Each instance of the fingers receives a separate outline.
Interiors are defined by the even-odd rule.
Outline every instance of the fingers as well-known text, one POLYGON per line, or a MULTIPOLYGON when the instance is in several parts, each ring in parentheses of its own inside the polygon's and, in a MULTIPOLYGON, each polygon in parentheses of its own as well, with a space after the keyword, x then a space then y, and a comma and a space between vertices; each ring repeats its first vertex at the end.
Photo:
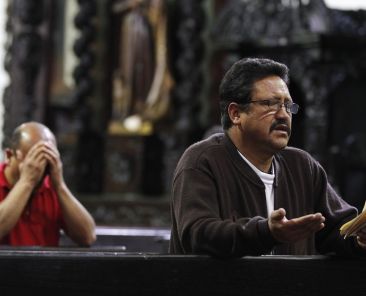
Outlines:
POLYGON ((360 229, 357 233, 357 241, 358 245, 364 249, 366 249, 366 227, 364 227, 360 229))
POLYGON ((48 162, 52 166, 57 164, 57 161, 59 157, 59 154, 55 146, 47 142, 43 141, 40 141, 31 147, 26 155, 22 164, 22 168, 27 168, 34 170, 43 170, 48 162))
POLYGON ((310 222, 306 224, 303 224, 294 228, 288 230, 287 233, 288 241, 293 242, 305 239, 310 236, 314 234, 316 232, 320 230, 325 227, 324 223, 320 223, 313 221, 315 222, 310 222))
POLYGON ((19 165, 20 176, 20 180, 34 185, 38 184, 42 177, 48 160, 44 157, 44 153, 42 151, 42 145, 37 143, 35 146, 30 149, 24 158, 19 165))
POLYGON ((271 214, 271 219, 276 221, 280 221, 285 217, 286 213, 286 211, 282 208, 277 209, 279 210, 274 210, 271 214))
POLYGON ((50 171, 49 171, 52 182, 54 186, 56 186, 63 183, 63 179, 62 164, 60 157, 60 154, 57 148, 54 144, 50 142, 46 142, 45 145, 45 149, 43 154, 45 158, 50 166, 50 171))
POLYGON ((282 242, 293 242, 304 239, 312 235, 323 228, 325 220, 321 213, 311 214, 296 218, 288 220, 285 216, 281 216, 286 212, 282 209, 271 212, 270 218, 268 222, 272 235, 278 240, 282 242))
POLYGON ((357 236, 362 242, 366 243, 366 227, 365 227, 363 228, 362 228, 357 232, 357 236))
POLYGON ((317 229, 323 224, 324 225, 325 218, 319 213, 315 213, 317 214, 312 214, 292 219, 287 221, 289 229, 302 229, 306 230, 307 229, 310 231, 317 229))
POLYGON ((34 168, 38 167, 41 168, 46 165, 46 161, 44 157, 43 148, 42 144, 41 143, 37 143, 29 150, 25 157, 23 162, 22 167, 27 167, 34 168))
POLYGON ((43 142, 39 142, 37 143, 31 147, 25 157, 25 159, 32 159, 39 158, 39 157, 42 153, 43 142))
POLYGON ((60 154, 55 145, 46 142, 45 147, 46 149, 44 155, 50 165, 50 171, 54 181, 57 179, 61 179, 60 178, 62 174, 62 163, 60 158, 60 154))
POLYGON ((60 154, 57 148, 54 144, 50 142, 46 142, 45 145, 45 153, 51 157, 52 158, 56 160, 60 159, 60 154))
POLYGON ((54 163, 60 158, 60 155, 55 145, 50 142, 43 141, 39 141, 33 146, 31 148, 27 154, 26 157, 29 159, 35 159, 39 160, 44 157, 47 157, 47 159, 54 163))
POLYGON ((357 242, 358 244, 361 248, 366 249, 366 240, 363 238, 359 236, 357 236, 357 242))

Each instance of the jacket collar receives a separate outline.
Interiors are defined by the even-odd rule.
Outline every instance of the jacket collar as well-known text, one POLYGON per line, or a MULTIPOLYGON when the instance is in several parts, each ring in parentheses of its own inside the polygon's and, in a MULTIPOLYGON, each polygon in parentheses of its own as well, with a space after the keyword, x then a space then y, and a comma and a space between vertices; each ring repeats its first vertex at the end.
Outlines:
MULTIPOLYGON (((231 140, 229 136, 225 133, 223 138, 223 142, 234 164, 242 175, 248 179, 254 184, 264 188, 264 184, 259 177, 254 171, 242 158, 239 154, 237 148, 231 140)), ((273 160, 273 164, 275 168, 275 176, 273 185, 277 188, 278 183, 278 179, 281 174, 281 170, 280 165, 277 154, 275 154, 273 160)))

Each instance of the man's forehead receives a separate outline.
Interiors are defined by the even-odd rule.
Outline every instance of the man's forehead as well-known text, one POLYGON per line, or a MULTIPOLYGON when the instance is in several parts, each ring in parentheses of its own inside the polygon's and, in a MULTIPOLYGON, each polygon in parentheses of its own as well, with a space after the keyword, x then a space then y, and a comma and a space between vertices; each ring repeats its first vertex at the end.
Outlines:
POLYGON ((41 141, 50 142, 54 144, 56 144, 55 138, 53 134, 48 129, 45 129, 41 130, 25 130, 21 132, 20 147, 24 152, 28 151, 32 146, 41 141))
POLYGON ((277 92, 285 94, 289 94, 289 91, 286 83, 278 76, 270 76, 256 81, 253 86, 253 94, 264 93, 277 93, 277 92))

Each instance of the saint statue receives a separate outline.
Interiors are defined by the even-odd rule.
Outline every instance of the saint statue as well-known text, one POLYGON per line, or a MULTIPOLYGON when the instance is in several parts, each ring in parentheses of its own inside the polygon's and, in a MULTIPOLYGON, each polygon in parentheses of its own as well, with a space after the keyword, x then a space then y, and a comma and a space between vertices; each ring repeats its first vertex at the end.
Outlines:
POLYGON ((162 118, 168 112, 170 97, 170 92, 173 82, 168 67, 167 42, 167 18, 164 0, 127 0, 118 2, 114 7, 114 11, 122 15, 119 43, 119 64, 113 75, 113 92, 112 121, 109 128, 110 133, 119 134, 152 134, 154 122, 162 118))

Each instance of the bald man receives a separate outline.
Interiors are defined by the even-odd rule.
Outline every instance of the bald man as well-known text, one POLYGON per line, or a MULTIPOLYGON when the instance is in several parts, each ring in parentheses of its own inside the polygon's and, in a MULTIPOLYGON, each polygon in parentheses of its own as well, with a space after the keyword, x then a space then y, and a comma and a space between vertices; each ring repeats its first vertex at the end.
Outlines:
POLYGON ((90 246, 95 240, 95 222, 89 213, 73 195, 66 184, 63 178, 62 164, 54 135, 45 125, 35 122, 27 122, 16 128, 12 135, 9 147, 5 149, 6 159, 4 163, 0 164, 0 244, 16 246, 58 246, 61 228, 77 244, 81 246, 90 246))

